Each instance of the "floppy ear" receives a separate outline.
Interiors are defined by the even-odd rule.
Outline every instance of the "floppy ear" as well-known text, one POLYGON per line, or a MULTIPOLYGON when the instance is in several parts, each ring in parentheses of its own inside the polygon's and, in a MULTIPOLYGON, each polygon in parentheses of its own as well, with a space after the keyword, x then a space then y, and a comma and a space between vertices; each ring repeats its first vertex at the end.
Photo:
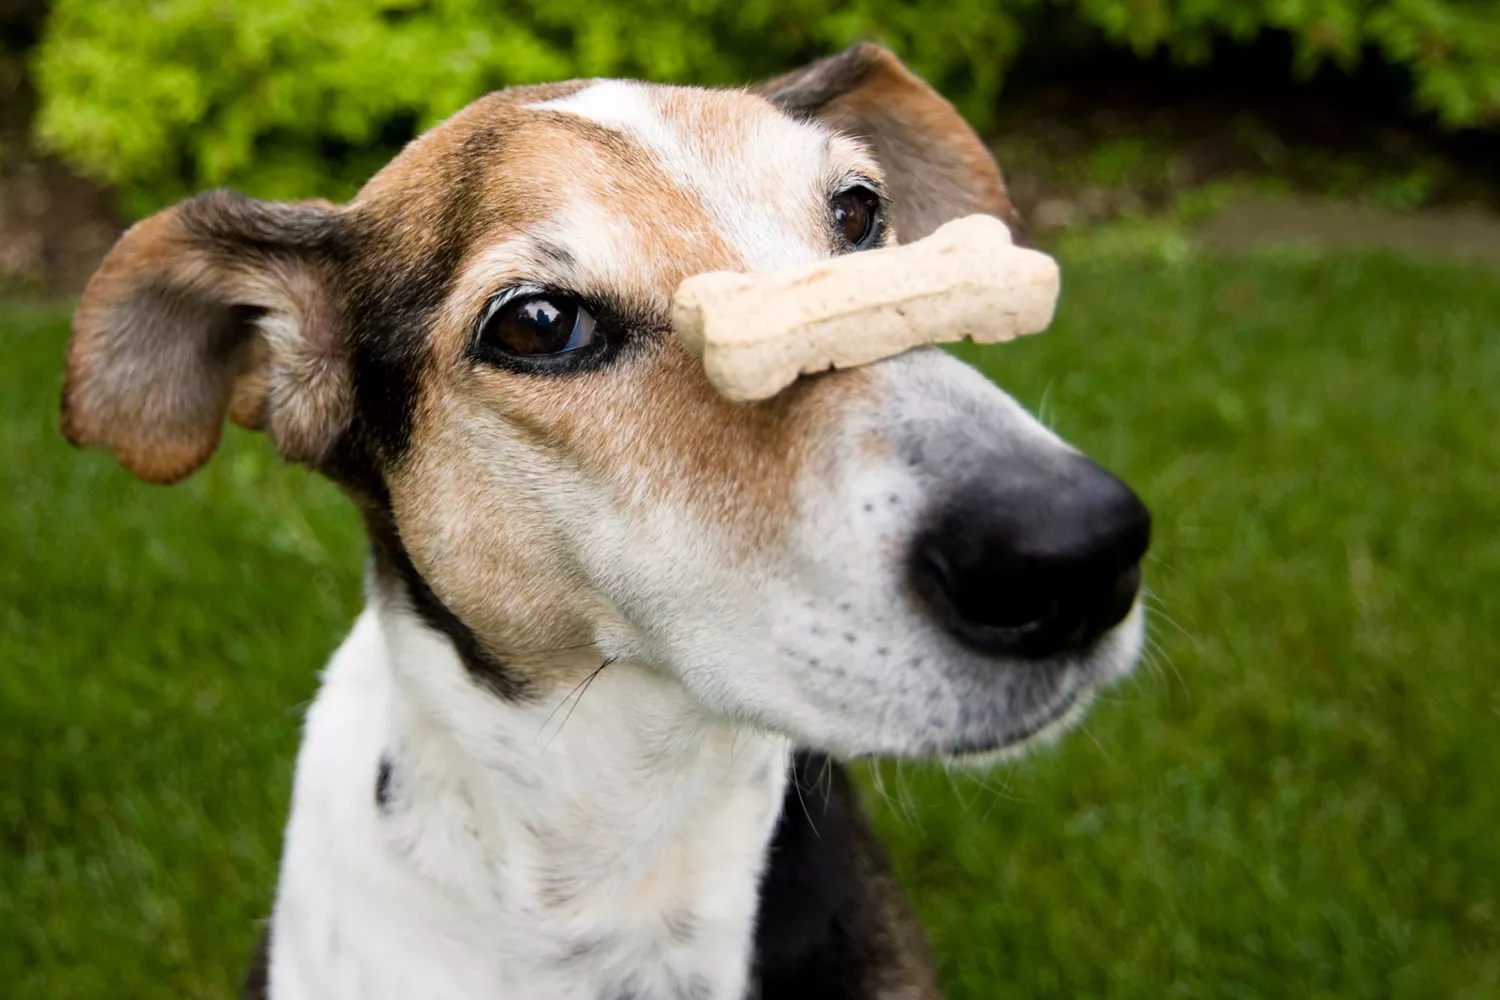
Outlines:
POLYGON ((928 235, 944 222, 982 212, 1000 217, 1018 237, 1019 221, 1010 202, 999 168, 982 141, 947 100, 909 71, 889 49, 862 42, 842 52, 751 88, 792 115, 815 119, 866 141, 884 170, 892 201, 891 213, 900 240, 909 243, 928 235))
POLYGON ((337 209, 325 203, 267 203, 223 190, 200 195, 139 222, 119 239, 89 283, 74 316, 62 402, 62 431, 75 446, 104 445, 139 478, 158 483, 178 481, 205 463, 217 445, 226 413, 243 426, 266 430, 284 457, 314 465, 323 459, 351 418, 348 340, 334 269, 342 219, 337 209))

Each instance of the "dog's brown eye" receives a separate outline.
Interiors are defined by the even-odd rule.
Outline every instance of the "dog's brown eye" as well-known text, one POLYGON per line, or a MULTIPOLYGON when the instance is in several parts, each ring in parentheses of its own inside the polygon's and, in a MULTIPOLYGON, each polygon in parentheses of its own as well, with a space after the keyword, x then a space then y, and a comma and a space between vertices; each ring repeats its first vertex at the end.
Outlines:
POLYGON ((576 299, 556 293, 537 292, 501 298, 492 305, 480 328, 480 338, 487 347, 496 348, 512 355, 530 357, 562 354, 591 346, 597 337, 595 319, 576 299))
POLYGON ((835 225, 848 244, 857 249, 863 249, 871 245, 878 234, 880 207, 879 197, 867 187, 853 187, 835 196, 830 203, 835 225))

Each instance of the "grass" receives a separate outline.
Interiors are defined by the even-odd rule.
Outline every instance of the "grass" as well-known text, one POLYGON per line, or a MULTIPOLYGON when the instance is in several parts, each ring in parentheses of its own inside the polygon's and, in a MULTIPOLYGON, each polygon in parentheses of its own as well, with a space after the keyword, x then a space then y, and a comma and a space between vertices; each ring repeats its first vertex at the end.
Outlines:
MULTIPOLYGON (((1077 444, 1126 476, 1156 510, 1158 535, 1147 577, 1155 603, 1153 662, 1097 708, 1084 732, 1032 760, 978 780, 911 765, 869 773, 870 802, 934 940, 952 998, 1037 997, 1500 997, 1500 279, 1486 272, 1368 257, 1257 257, 1222 261, 1177 254, 1168 259, 1103 254, 1069 260, 1063 311, 1048 335, 970 355, 1077 444)), ((230 996, 270 897, 300 716, 321 665, 357 609, 361 540, 351 514, 330 487, 275 460, 261 441, 234 431, 208 470, 170 491, 136 484, 103 456, 73 453, 58 439, 54 417, 64 312, 8 307, 0 320, 0 626, 0 981, 12 998, 230 996)))

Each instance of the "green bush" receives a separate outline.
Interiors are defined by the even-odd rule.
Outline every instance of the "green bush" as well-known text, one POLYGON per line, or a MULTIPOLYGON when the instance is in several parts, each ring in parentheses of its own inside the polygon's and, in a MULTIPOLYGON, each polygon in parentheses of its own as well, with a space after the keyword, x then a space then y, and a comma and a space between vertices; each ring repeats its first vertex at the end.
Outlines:
POLYGON ((415 130, 431 124, 485 91, 512 84, 578 76, 628 75, 663 80, 739 84, 867 36, 884 41, 947 93, 982 127, 1022 44, 1051 44, 1033 29, 1048 13, 1143 55, 1163 50, 1186 62, 1204 61, 1216 41, 1244 42, 1270 30, 1290 33, 1303 71, 1328 63, 1349 67, 1372 51, 1412 72, 1415 104, 1454 128, 1500 122, 1500 17, 1494 0, 870 0, 57 0, 33 64, 43 101, 38 125, 43 139, 85 172, 121 187, 129 210, 140 212, 205 185, 232 184, 263 196, 346 195, 415 130))

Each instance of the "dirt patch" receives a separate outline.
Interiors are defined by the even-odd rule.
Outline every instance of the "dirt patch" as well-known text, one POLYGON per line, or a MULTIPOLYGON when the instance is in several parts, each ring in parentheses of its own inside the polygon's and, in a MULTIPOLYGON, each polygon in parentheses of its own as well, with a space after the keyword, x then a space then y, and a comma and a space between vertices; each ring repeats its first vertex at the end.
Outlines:
POLYGON ((1444 250, 1441 228, 1455 221, 1467 235, 1474 208, 1500 211, 1500 130, 1447 133, 1408 106, 1409 81, 1394 69, 1369 60, 1353 75, 1328 67, 1308 79, 1297 79, 1289 40, 1271 36, 1249 47, 1221 46, 1208 66, 1190 70, 1162 58, 1142 59, 1102 46, 1087 59, 1022 64, 1011 74, 994 129, 993 148, 1006 172, 1013 198, 1038 240, 1124 218, 1162 215, 1195 217, 1211 197, 1184 211, 1194 192, 1213 188, 1314 197, 1369 207, 1379 218, 1317 225, 1332 231, 1385 229, 1388 214, 1440 212, 1415 230, 1440 234, 1410 245, 1444 250))
POLYGON ((1500 267, 1500 214, 1479 207, 1430 209, 1420 212, 1399 213, 1347 201, 1294 196, 1277 198, 1249 197, 1233 200, 1195 229, 1195 236, 1202 245, 1212 250, 1235 251, 1270 245, 1305 245, 1336 249, 1393 251, 1412 255, 1477 262, 1500 267))
POLYGON ((0 163, 0 297, 32 296, 52 298, 76 294, 123 228, 105 192, 50 159, 21 159, 0 163))
POLYGON ((57 298, 77 293, 124 226, 115 206, 108 190, 77 175, 56 159, 37 150, 31 140, 30 127, 35 102, 20 55, 0 47, 0 297, 57 298))

